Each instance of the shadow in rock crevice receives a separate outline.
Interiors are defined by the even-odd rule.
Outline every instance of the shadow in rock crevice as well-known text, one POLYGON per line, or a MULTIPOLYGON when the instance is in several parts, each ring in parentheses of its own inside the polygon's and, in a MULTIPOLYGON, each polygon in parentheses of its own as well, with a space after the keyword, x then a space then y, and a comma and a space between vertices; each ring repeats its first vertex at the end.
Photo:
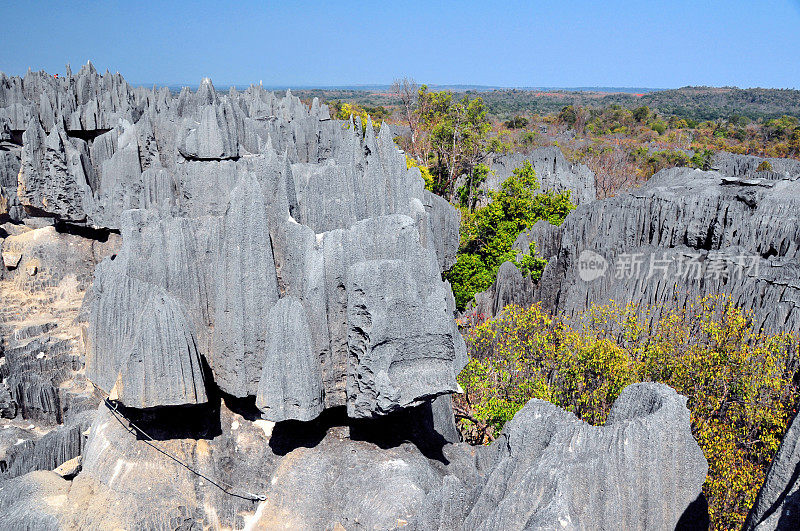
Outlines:
POLYGON ((781 512, 777 524, 777 529, 782 530, 793 530, 800 529, 800 491, 797 491, 784 498, 784 502, 781 508, 781 512))
POLYGON ((220 415, 220 401, 218 397, 204 404, 197 404, 170 406, 161 406, 149 408, 130 408, 120 404, 116 405, 120 414, 137 426, 136 437, 140 440, 147 440, 148 436, 154 440, 161 441, 176 439, 201 439, 210 440, 222 434, 220 415))
POLYGON ((161 441, 173 439, 198 439, 210 440, 222 434, 221 421, 221 414, 222 394, 213 380, 213 374, 209 365, 205 359, 201 357, 201 366, 204 376, 204 384, 208 401, 201 404, 191 404, 140 408, 128 407, 121 403, 115 403, 119 413, 138 428, 135 436, 140 440, 147 440, 148 436, 154 440, 161 441))
POLYGON ((275 454, 283 456, 298 448, 313 448, 319 444, 331 430, 340 430, 340 436, 353 440, 371 443, 383 449, 391 449, 407 443, 413 444, 426 458, 439 461, 445 465, 450 463, 443 454, 443 448, 447 443, 446 439, 433 429, 433 416, 430 403, 426 403, 420 406, 403 410, 379 417, 367 419, 352 419, 347 416, 345 406, 326 409, 316 420, 305 422, 290 420, 276 423, 273 429, 269 444, 275 454))
MULTIPOLYGON (((788 480, 785 484, 786 488, 777 497, 767 510, 761 515, 759 520, 755 521, 756 516, 754 512, 756 505, 752 508, 745 524, 746 529, 753 528, 769 518, 777 511, 783 511, 778 521, 787 521, 795 519, 800 519, 800 514, 792 515, 785 514, 785 507, 800 504, 800 493, 789 494, 789 491, 797 482, 800 477, 800 462, 797 462, 788 480)), ((798 526, 784 527, 779 526, 778 529, 798 529, 798 526)), ((756 504, 763 493, 764 485, 756 500, 756 504)), ((793 420, 790 420, 789 425, 791 426, 793 420)))
POLYGON ((314 448, 322 441, 331 429, 347 429, 349 422, 346 413, 346 408, 343 406, 326 409, 315 419, 307 422, 292 420, 288 420, 276 423, 273 429, 269 442, 269 446, 276 455, 283 456, 299 448, 314 448))
POLYGON ((350 439, 371 442, 383 449, 393 448, 405 443, 410 443, 417 447, 426 458, 438 461, 445 465, 450 464, 443 452, 443 448, 448 443, 444 437, 434 429, 433 415, 431 403, 427 402, 419 406, 398 411, 385 416, 372 419, 358 419, 353 421, 350 431, 350 439))
POLYGON ((254 396, 249 396, 241 398, 219 391, 220 394, 225 405, 230 411, 239 415, 245 419, 252 422, 261 419, 261 412, 255 405, 256 397, 254 396))
POLYGON ((59 220, 55 220, 55 230, 59 233, 77 236, 87 239, 95 240, 102 243, 107 242, 111 234, 120 234, 119 229, 96 228, 84 225, 73 224, 59 220))
POLYGON ((681 516, 675 528, 676 531, 705 531, 709 529, 710 523, 707 500, 702 492, 687 508, 681 516))

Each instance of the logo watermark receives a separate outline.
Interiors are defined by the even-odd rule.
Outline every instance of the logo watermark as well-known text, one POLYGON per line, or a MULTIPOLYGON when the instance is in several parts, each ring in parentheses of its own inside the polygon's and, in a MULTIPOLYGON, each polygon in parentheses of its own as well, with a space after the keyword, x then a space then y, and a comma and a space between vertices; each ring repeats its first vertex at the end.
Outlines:
POLYGON ((608 268, 608 263, 602 255, 590 250, 585 250, 580 253, 578 264, 578 273, 581 279, 587 282, 592 281, 603 276, 608 268))
POLYGON ((657 277, 690 280, 710 279, 725 280, 747 276, 758 276, 760 261, 759 255, 740 255, 732 256, 720 253, 707 253, 670 254, 666 252, 656 253, 624 253, 617 255, 612 268, 603 256, 591 250, 583 250, 578 259, 578 274, 583 281, 590 282, 604 276, 609 269, 614 278, 619 280, 657 277))

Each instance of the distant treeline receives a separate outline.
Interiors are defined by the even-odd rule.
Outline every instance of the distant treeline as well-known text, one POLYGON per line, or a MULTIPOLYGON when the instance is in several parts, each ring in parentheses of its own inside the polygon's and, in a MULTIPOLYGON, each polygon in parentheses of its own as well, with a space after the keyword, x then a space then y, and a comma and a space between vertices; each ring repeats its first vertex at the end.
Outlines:
POLYGON ((571 92, 543 92, 508 90, 485 92, 480 94, 492 114, 501 117, 523 114, 549 114, 558 111, 569 104, 599 108, 617 104, 631 109, 645 105, 661 114, 699 121, 726 119, 736 116, 743 116, 753 120, 763 120, 780 117, 784 115, 800 116, 800 90, 782 89, 752 89, 700 87, 684 87, 684 88, 651 92, 640 95, 625 93, 571 92))
MULTIPOLYGON (((800 117, 800 90, 784 89, 742 89, 730 87, 686 87, 678 89, 664 90, 639 94, 592 91, 550 91, 507 89, 486 91, 465 91, 472 97, 482 97, 490 115, 505 120, 516 115, 544 115, 558 112, 566 106, 571 105, 600 108, 616 105, 631 109, 645 105, 665 116, 673 116, 698 121, 728 119, 739 116, 758 121, 776 118, 786 115, 800 117)), ((399 102, 394 94, 369 90, 322 90, 316 89, 295 91, 302 98, 311 98, 315 96, 327 101, 337 100, 353 102, 363 106, 395 107, 399 102)))

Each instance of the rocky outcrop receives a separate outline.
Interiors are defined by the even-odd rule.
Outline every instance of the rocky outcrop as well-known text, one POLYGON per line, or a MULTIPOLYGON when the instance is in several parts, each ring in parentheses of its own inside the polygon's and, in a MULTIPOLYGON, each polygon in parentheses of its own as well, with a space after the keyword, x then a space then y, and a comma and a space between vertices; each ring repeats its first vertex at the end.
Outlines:
POLYGON ((781 445, 771 464, 764 483, 760 490, 746 521, 743 529, 747 531, 755 530, 766 531, 789 529, 796 529, 800 527, 800 421, 796 415, 783 438, 781 445))
MULTIPOLYGON (((606 427, 591 427, 553 407, 531 402, 491 449, 476 449, 459 442, 449 395, 460 390, 455 377, 467 361, 465 345, 454 320, 455 301, 440 273, 454 262, 459 239, 457 210, 425 190, 418 169, 409 169, 388 128, 331 120, 327 108, 316 100, 308 107, 288 91, 282 98, 257 87, 221 94, 205 79, 196 92, 132 89, 119 75, 99 75, 89 65, 61 80, 30 72, 24 79, 0 76, 0 106, 8 138, 22 142, 16 192, 29 226, 11 225, 2 235, 4 301, 37 295, 39 305, 16 305, 3 315, 0 411, 13 419, 0 419, 0 516, 14 526, 77 528, 358 528, 475 529, 492 524, 558 526, 562 517, 585 526, 676 521, 701 486, 706 464, 691 436, 684 399, 654 384, 624 391, 606 427), (604 492, 589 511, 550 495, 556 491, 578 499, 583 488, 604 492), (612 499, 624 502, 618 510, 596 511, 612 499)), ((578 181, 586 176, 560 159, 545 159, 541 181, 568 170, 578 181)))
POLYGON ((712 160, 712 168, 727 176, 746 178, 765 178, 771 180, 780 180, 784 179, 793 180, 800 179, 800 160, 784 158, 765 158, 749 155, 742 155, 721 151, 715 154, 712 160), (759 166, 766 162, 772 169, 768 171, 758 171, 759 166))
POLYGON ((172 528, 210 523, 232 527, 317 529, 343 527, 441 529, 598 528, 623 527, 671 529, 691 511, 690 506, 700 493, 707 465, 691 434, 685 400, 667 387, 655 384, 637 384, 626 389, 615 403, 607 426, 592 427, 546 402, 532 400, 506 428, 492 447, 474 448, 463 443, 447 444, 431 436, 419 408, 396 412, 380 419, 350 420, 331 409, 313 422, 268 424, 250 421, 229 409, 226 402, 201 406, 200 410, 124 412, 153 435, 159 448, 198 469, 207 477, 201 479, 136 436, 111 410, 101 405, 90 432, 80 471, 69 483, 51 473, 30 474, 0 485, 0 511, 25 521, 4 499, 4 491, 11 489, 18 497, 16 507, 25 507, 34 516, 51 515, 60 526, 84 528, 111 525, 118 527, 172 528), (43 503, 42 488, 52 489, 60 503, 43 503))
POLYGON ((480 187, 485 190, 498 190, 500 186, 517 168, 522 167, 526 161, 530 162, 536 172, 536 177, 542 190, 560 192, 569 191, 571 201, 575 204, 585 204, 596 200, 596 188, 594 174, 587 166, 579 164, 570 164, 557 146, 535 148, 530 154, 515 153, 504 155, 494 156, 489 159, 488 166, 492 170, 487 179, 480 187))
POLYGON ((313 352, 311 330, 302 303, 296 297, 286 296, 274 305, 268 316, 266 334, 267 342, 259 383, 256 404, 267 420, 278 421, 289 419, 307 421, 317 417, 324 408, 324 390, 321 371, 313 352))
POLYGON ((6 238, 0 238, 3 260, 0 278, 0 482, 38 470, 50 470, 82 454, 86 441, 85 432, 92 423, 98 402, 83 374, 84 359, 80 347, 80 329, 76 322, 84 290, 91 281, 94 266, 104 254, 115 252, 116 235, 105 235, 105 242, 59 231, 53 226, 31 229, 23 225, 4 224, 1 229, 6 238))
POLYGON ((635 384, 626 388, 615 402, 604 427, 594 427, 580 421, 572 414, 542 400, 531 400, 505 427, 501 435, 485 453, 490 463, 487 481, 466 521, 466 529, 548 529, 553 528, 590 529, 673 529, 699 495, 706 476, 707 464, 702 452, 691 435, 686 399, 663 384, 635 384))
MULTIPOLYGON (((800 325, 800 285, 797 280, 800 255, 800 182, 787 179, 744 181, 712 172, 676 168, 661 171, 637 190, 579 207, 569 215, 560 227, 539 227, 534 234, 520 236, 541 241, 540 252, 549 260, 538 286, 517 295, 517 300, 542 301, 545 307, 555 312, 579 312, 594 303, 646 303, 650 305, 681 305, 700 296, 717 293, 729 293, 736 305, 752 311, 756 326, 775 331, 797 329, 800 325)), ((502 278, 485 298, 494 300, 497 293, 513 291, 520 283, 508 287, 502 278)), ((495 314, 501 307, 497 304, 491 308, 495 314)))
POLYGON ((455 376, 465 361, 465 347, 452 320, 452 297, 439 272, 453 263, 458 243, 458 214, 449 204, 425 191, 418 170, 408 169, 387 128, 376 135, 373 126, 333 121, 318 100, 308 108, 289 92, 282 99, 257 87, 220 94, 207 78, 194 93, 184 89, 180 94, 131 88, 119 75, 100 76, 89 63, 67 82, 41 74, 3 80, 4 125, 7 130, 23 131, 17 194, 27 215, 99 230, 120 230, 124 244, 117 255, 98 266, 96 280, 85 301, 86 373, 93 382, 123 404, 140 408, 204 403, 209 385, 237 398, 257 399, 272 420, 307 419, 325 407, 347 405, 354 416, 373 416, 415 405, 456 390, 455 376), (271 338, 304 330, 296 360, 278 350, 284 346, 271 338), (350 339, 362 318, 373 320, 373 337, 362 344, 350 339), (284 297, 293 297, 291 326, 272 311, 284 297), (353 298, 365 281, 374 287, 363 302, 353 298), (392 261, 392 268, 362 269, 371 261, 392 261), (398 305, 382 324, 378 315, 397 298, 398 305), (406 324, 414 330, 411 341, 398 336, 396 331, 406 324), (300 374, 311 379, 301 392, 293 385, 300 374), (361 317, 352 307, 363 303, 369 307, 361 317), (427 342, 437 346, 421 357, 427 342), (265 370, 270 386, 259 385, 265 370))

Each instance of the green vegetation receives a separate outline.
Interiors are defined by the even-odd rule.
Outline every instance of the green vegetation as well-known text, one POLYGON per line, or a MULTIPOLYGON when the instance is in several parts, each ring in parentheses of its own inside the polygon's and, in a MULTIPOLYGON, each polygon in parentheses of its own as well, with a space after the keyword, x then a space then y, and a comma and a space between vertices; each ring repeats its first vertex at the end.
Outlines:
MULTIPOLYGON (((461 241, 455 265, 443 275, 450 281, 460 310, 495 281, 500 264, 509 260, 536 283, 546 265, 533 243, 525 254, 511 248, 518 235, 541 219, 559 225, 574 207, 568 195, 541 191, 530 163, 516 169, 497 191, 486 193, 483 186, 491 172, 486 158, 493 153, 525 152, 539 146, 558 145, 571 162, 587 164, 595 174, 598 196, 602 198, 638 185, 661 169, 679 166, 710 170, 716 151, 800 159, 800 91, 694 87, 635 95, 592 92, 498 90, 483 92, 430 91, 408 79, 398 81, 390 92, 344 91, 328 93, 350 103, 333 102, 332 115, 342 118, 372 116, 375 121, 398 120, 409 127, 411 135, 398 141, 408 154, 407 165, 419 168, 427 189, 441 195, 461 209, 461 241)), ((714 529, 740 529, 800 397, 795 377, 800 343, 797 334, 763 334, 753 329, 748 316, 724 297, 708 297, 682 310, 609 305, 594 307, 571 319, 548 315, 538 306, 523 308, 508 306, 499 317, 465 330, 472 359, 458 379, 465 392, 455 402, 460 428, 469 442, 480 444, 492 441, 510 418, 531 398, 547 399, 593 424, 603 424, 612 404, 624 387, 638 381, 662 381, 688 397, 692 431, 710 463, 705 492, 714 529)), ((770 162, 760 163, 758 171, 772 170, 770 162)))
POLYGON ((756 169, 758 171, 771 171, 774 169, 773 168, 770 162, 765 160, 760 163, 756 169))
POLYGON ((740 529, 759 489, 800 396, 794 377, 800 341, 796 334, 765 335, 754 330, 747 314, 734 306, 728 297, 717 296, 700 299, 686 309, 668 312, 660 308, 609 305, 593 307, 572 321, 546 314, 537 304, 527 309, 508 305, 500 316, 466 331, 471 360, 458 379, 465 393, 455 398, 460 427, 468 441, 479 444, 491 441, 503 426, 530 398, 544 399, 564 408, 593 425, 603 424, 612 404, 624 387, 638 381, 664 382, 689 398, 692 432, 708 459, 709 471, 704 488, 714 529, 740 529), (651 315, 661 315, 650 327, 647 321, 651 315))
POLYGON ((483 291, 494 282, 500 265, 506 261, 514 262, 536 281, 540 276, 546 262, 528 252, 518 263, 516 259, 517 253, 512 246, 518 235, 538 221, 545 220, 553 224, 560 224, 574 206, 569 199, 569 193, 554 194, 549 192, 537 194, 538 182, 531 164, 527 160, 523 167, 515 169, 512 176, 502 183, 500 190, 489 193, 490 201, 487 206, 475 209, 462 206, 461 242, 456 264, 445 275, 452 285, 457 307, 463 310, 476 293, 483 291))
POLYGON ((338 114, 341 104, 333 96, 359 105, 357 114, 363 118, 369 112, 379 121, 395 111, 388 119, 398 120, 410 127, 412 137, 401 142, 402 147, 422 164, 430 167, 436 184, 431 188, 451 201, 465 202, 481 200, 473 190, 480 179, 480 166, 490 153, 525 152, 539 146, 558 145, 571 162, 586 164, 595 173, 598 197, 606 197, 639 184, 661 169, 677 166, 711 169, 713 154, 720 151, 768 157, 800 157, 800 91, 789 90, 694 87, 637 94, 626 93, 517 90, 447 91, 432 92, 405 78, 388 92, 370 91, 307 91, 301 97, 321 96, 333 103, 338 114))
POLYGON ((485 159, 488 136, 491 126, 487 117, 487 111, 481 98, 471 99, 466 95, 460 99, 455 99, 450 91, 429 92, 424 84, 418 89, 415 118, 418 136, 410 150, 429 166, 434 177, 433 191, 451 199, 458 176, 471 174, 476 165, 485 159))
POLYGON ((366 128, 368 118, 371 117, 374 124, 379 124, 391 115, 391 111, 383 107, 377 106, 360 105, 353 103, 344 103, 340 101, 329 102, 331 115, 336 118, 342 120, 349 120, 352 115, 353 119, 360 117, 362 128, 366 128))

